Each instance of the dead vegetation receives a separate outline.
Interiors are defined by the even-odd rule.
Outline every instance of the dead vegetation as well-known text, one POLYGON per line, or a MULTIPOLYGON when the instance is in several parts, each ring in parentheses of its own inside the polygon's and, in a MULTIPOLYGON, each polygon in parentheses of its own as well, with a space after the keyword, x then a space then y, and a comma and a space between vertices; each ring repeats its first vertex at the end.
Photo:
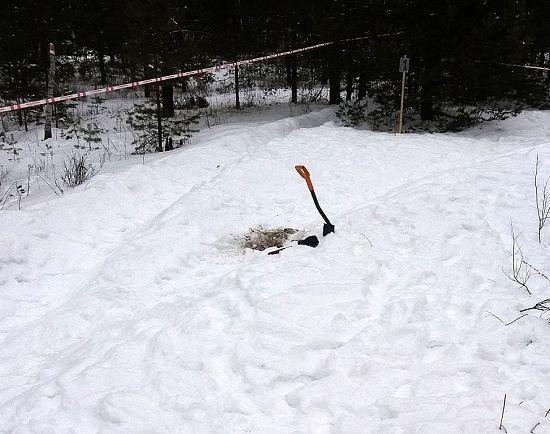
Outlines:
POLYGON ((546 222, 550 217, 550 192, 549 185, 550 177, 542 184, 540 183, 539 176, 539 168, 540 166, 539 155, 537 154, 534 177, 534 181, 536 201, 536 206, 538 218, 538 240, 541 244, 541 234, 546 222))
POLYGON ((512 265, 512 274, 507 273, 503 270, 504 274, 512 281, 516 283, 525 290, 531 296, 531 292, 527 284, 527 283, 532 273, 532 267, 527 268, 523 265, 527 265, 525 261, 522 249, 518 241, 519 235, 515 233, 513 224, 511 224, 511 229, 512 249, 511 253, 512 265))
POLYGON ((99 166, 95 166, 88 161, 88 153, 83 154, 73 153, 65 159, 63 173, 61 177, 62 180, 65 185, 73 188, 84 183, 96 175, 103 165, 104 161, 104 157, 100 159, 99 166))

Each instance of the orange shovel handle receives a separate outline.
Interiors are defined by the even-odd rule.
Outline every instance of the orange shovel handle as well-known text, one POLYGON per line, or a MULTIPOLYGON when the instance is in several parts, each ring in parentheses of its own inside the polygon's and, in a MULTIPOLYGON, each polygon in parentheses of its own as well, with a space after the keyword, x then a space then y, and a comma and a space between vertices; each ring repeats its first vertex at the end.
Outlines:
POLYGON ((301 165, 296 165, 295 168, 301 177, 305 179, 308 187, 309 191, 313 191, 314 190, 312 182, 310 176, 310 174, 305 166, 301 165))

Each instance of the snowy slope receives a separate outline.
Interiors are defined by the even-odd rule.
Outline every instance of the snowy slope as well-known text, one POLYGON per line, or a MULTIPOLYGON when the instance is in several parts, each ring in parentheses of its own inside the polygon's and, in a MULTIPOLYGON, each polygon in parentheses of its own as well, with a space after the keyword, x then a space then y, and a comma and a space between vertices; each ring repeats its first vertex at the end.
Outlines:
POLYGON ((337 127, 330 109, 268 123, 220 126, 200 134, 192 147, 175 151, 144 165, 139 164, 96 176, 87 186, 28 208, 3 212, 0 259, 0 432, 143 433, 147 432, 384 433, 498 432, 503 395, 509 396, 503 423, 510 432, 528 432, 538 423, 535 433, 550 432, 550 418, 543 417, 550 406, 550 324, 535 312, 506 327, 487 311, 509 322, 519 316, 518 311, 550 296, 545 279, 532 277, 531 297, 507 279, 501 269, 510 269, 510 220, 521 234, 526 259, 550 273, 550 231, 542 246, 537 243, 532 174, 537 152, 550 176, 550 113, 534 112, 462 134, 398 136, 337 127), (322 240, 319 248, 295 247, 275 256, 240 248, 236 237, 256 226, 296 228, 320 236, 321 224, 305 185, 292 166, 303 163, 310 169, 321 204, 338 231, 322 240))

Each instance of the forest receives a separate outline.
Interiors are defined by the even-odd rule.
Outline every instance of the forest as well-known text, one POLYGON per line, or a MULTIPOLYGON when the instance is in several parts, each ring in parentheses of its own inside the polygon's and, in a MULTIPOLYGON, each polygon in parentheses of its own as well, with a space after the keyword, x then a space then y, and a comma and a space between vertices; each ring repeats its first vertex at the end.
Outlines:
MULTIPOLYGON (((399 104, 400 75, 398 71, 398 59, 406 53, 412 60, 407 85, 407 111, 423 120, 441 119, 467 125, 473 113, 481 107, 497 115, 530 107, 545 108, 548 104, 548 72, 526 69, 518 65, 549 66, 550 39, 546 24, 550 21, 550 4, 539 0, 464 0, 458 1, 314 0, 294 2, 286 0, 117 0, 19 1, 10 0, 0 18, 0 100, 7 104, 18 103, 46 96, 48 69, 48 44, 54 42, 59 62, 55 95, 72 92, 67 79, 76 76, 89 86, 112 84, 207 66, 223 61, 228 62, 328 41, 339 42, 308 56, 298 56, 283 60, 287 82, 294 82, 310 70, 330 87, 330 103, 339 103, 344 90, 346 99, 376 98, 380 108, 376 115, 383 118, 399 104), (349 38, 364 38, 354 42, 340 42, 349 38)), ((171 115, 173 108, 173 81, 162 85, 163 113, 171 115)))

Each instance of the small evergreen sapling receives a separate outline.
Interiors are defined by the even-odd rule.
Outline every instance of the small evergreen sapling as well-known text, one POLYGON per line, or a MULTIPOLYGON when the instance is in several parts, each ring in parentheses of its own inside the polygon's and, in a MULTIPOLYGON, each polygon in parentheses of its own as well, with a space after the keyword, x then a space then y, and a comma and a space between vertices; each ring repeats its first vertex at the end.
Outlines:
POLYGON ((69 122, 69 127, 61 135, 67 140, 74 138, 78 139, 75 148, 80 148, 80 139, 84 140, 88 146, 89 150, 92 150, 92 143, 98 143, 102 141, 100 135, 106 132, 104 129, 99 128, 96 122, 87 123, 86 126, 81 126, 82 118, 79 114, 74 117, 68 118, 69 122))
MULTIPOLYGON (((132 143, 135 147, 135 154, 141 154, 160 151, 163 149, 158 149, 158 129, 156 107, 153 103, 147 103, 143 104, 135 104, 133 109, 128 112, 128 118, 126 122, 130 126, 134 139, 132 143)), ((168 138, 182 138, 175 143, 186 143, 197 130, 191 129, 192 125, 198 123, 201 113, 182 110, 178 110, 176 116, 162 119, 162 135, 163 143, 168 138)))
POLYGON ((368 101, 365 97, 365 99, 351 101, 347 101, 341 104, 336 114, 341 121, 343 126, 350 127, 356 127, 366 122, 367 121, 368 105, 368 101))
MULTIPOLYGON (((93 122, 91 123, 87 123, 87 126, 84 128, 82 128, 83 136, 84 139, 88 145, 89 150, 92 150, 92 143, 98 143, 102 141, 102 138, 99 136, 106 131, 98 127, 97 123, 93 122)), ((95 148, 98 149, 100 148, 95 148)))
POLYGON ((79 114, 71 115, 69 111, 65 116, 65 121, 68 126, 66 130, 61 133, 62 137, 63 137, 67 140, 71 140, 73 138, 77 138, 77 148, 80 147, 80 139, 82 136, 82 130, 81 123, 82 119, 79 114))

